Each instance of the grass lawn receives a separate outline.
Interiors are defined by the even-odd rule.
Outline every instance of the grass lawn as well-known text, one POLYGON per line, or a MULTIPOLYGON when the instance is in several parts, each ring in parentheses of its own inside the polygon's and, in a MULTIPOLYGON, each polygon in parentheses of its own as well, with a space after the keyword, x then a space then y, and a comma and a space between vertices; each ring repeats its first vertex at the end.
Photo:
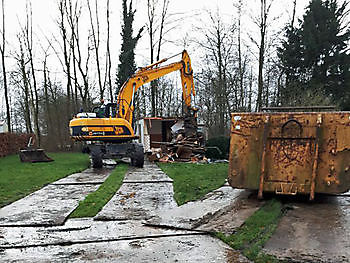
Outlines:
POLYGON ((193 201, 198 199, 202 197, 209 192, 222 186, 223 185, 228 174, 228 163, 208 164, 202 164, 180 163, 158 163, 159 167, 170 177, 174 180, 173 187, 174 185, 174 197, 178 204, 181 205, 189 201, 193 201))
POLYGON ((261 250, 264 245, 272 235, 277 227, 279 221, 283 214, 283 208, 281 203, 276 200, 269 200, 268 202, 247 219, 243 225, 234 234, 227 236, 222 233, 217 233, 216 236, 235 249, 242 251, 245 256, 254 262, 259 263, 270 263, 281 262, 272 256, 264 254, 261 250))
POLYGON ((106 180, 98 189, 98 190, 94 192, 89 194, 84 200, 79 203, 79 205, 73 212, 70 216, 72 218, 88 217, 92 217, 96 215, 103 207, 113 196, 115 192, 119 189, 122 183, 125 174, 128 168, 128 164, 119 163, 108 178, 106 180))
POLYGON ((90 165, 88 155, 79 153, 51 153, 47 155, 56 161, 44 163, 21 163, 17 154, 0 158, 0 208, 15 201, 41 188, 47 184, 53 182, 70 174, 84 170, 90 165))

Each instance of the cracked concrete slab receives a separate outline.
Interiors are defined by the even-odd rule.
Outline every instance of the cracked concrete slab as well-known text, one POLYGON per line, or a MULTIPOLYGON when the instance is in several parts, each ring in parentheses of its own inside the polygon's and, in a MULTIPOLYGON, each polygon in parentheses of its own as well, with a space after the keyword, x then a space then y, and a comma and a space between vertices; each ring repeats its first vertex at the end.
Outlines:
POLYGON ((177 205, 173 197, 173 187, 172 183, 131 183, 123 184, 118 191, 99 213, 95 216, 94 220, 122 220, 145 219, 152 217, 161 210, 168 210, 177 206, 177 205))
POLYGON ((11 204, 0 209, 0 226, 15 226, 48 225, 59 225, 63 224, 66 218, 78 205, 80 200, 84 199, 85 196, 94 191, 96 191, 99 185, 48 185, 43 188, 11 204))
POLYGON ((136 168, 134 168, 128 172, 125 176, 123 183, 147 182, 172 182, 174 181, 160 169, 157 165, 146 162, 143 168, 142 169, 136 168))
MULTIPOLYGON (((225 212, 233 206, 241 198, 247 198, 250 192, 244 190, 234 189, 231 187, 224 186, 209 193, 200 200, 192 202, 189 202, 179 207, 176 207, 168 211, 161 211, 155 216, 147 220, 146 223, 148 225, 173 227, 185 229, 194 229, 208 222, 215 214, 225 212)), ((204 228, 201 230, 210 230, 209 226, 208 228, 204 228)))
POLYGON ((149 227, 145 226, 139 221, 95 221, 91 218, 86 218, 82 219, 69 219, 63 226, 47 227, 0 227, 0 249, 19 248, 54 245, 61 245, 94 242, 111 241, 140 238, 146 238, 181 235, 194 235, 199 234, 199 232, 193 231, 177 231, 169 229, 149 227))
POLYGON ((246 220, 248 218, 264 204, 264 202, 258 200, 255 194, 246 198, 244 194, 240 197, 235 199, 233 203, 228 207, 220 211, 213 216, 208 222, 201 225, 194 229, 203 231, 214 232, 220 232, 224 233, 228 235, 233 234, 246 220))
POLYGON ((294 203, 289 205, 293 206, 281 220, 275 233, 265 245, 264 249, 265 253, 271 254, 281 259, 287 260, 289 262, 350 262, 350 197, 342 196, 318 196, 317 200, 313 203, 294 203))
POLYGON ((90 168, 88 169, 87 169, 82 172, 73 174, 59 180, 52 183, 53 185, 72 184, 102 184, 107 178, 111 173, 114 169, 108 168, 96 169, 90 168))
POLYGON ((208 262, 212 263, 219 262, 250 262, 245 258, 238 254, 221 241, 213 237, 205 235, 191 235, 187 236, 172 236, 156 238, 135 239, 106 242, 78 244, 74 244, 69 246, 56 246, 36 247, 0 250, 1 262, 87 262, 152 262, 208 262))
POLYGON ((160 211, 171 209, 177 206, 176 202, 173 197, 173 189, 172 180, 157 166, 146 161, 144 168, 133 168, 127 172, 122 185, 116 194, 112 198, 96 216, 94 220, 122 220, 145 219, 150 218, 160 211))

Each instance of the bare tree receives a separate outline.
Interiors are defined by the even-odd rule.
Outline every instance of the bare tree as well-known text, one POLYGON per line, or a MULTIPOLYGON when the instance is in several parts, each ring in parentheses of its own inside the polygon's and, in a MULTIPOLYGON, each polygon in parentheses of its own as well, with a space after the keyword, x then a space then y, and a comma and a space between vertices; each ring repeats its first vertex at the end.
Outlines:
POLYGON ((110 0, 107 0, 106 14, 107 30, 106 49, 106 68, 104 85, 108 85, 108 88, 110 97, 110 101, 113 102, 113 94, 112 87, 111 68, 111 62, 110 43, 110 18, 109 20, 110 14, 110 0))
POLYGON ((258 90, 256 106, 256 111, 260 111, 262 106, 262 102, 263 82, 263 71, 264 61, 265 45, 266 25, 267 13, 266 4, 266 0, 261 0, 261 4, 260 23, 260 38, 259 55, 258 84, 258 90))
POLYGON ((20 104, 22 108, 25 125, 25 129, 27 133, 33 133, 31 117, 31 102, 29 78, 28 79, 27 68, 28 60, 24 51, 24 46, 22 33, 17 35, 19 46, 19 51, 14 53, 16 54, 12 57, 17 61, 17 68, 12 71, 11 75, 11 79, 13 86, 17 87, 21 90, 17 93, 22 94, 19 96, 20 104))
POLYGON ((242 54, 242 45, 241 28, 242 12, 243 6, 243 2, 244 1, 240 0, 238 2, 237 8, 238 14, 237 32, 238 52, 238 66, 239 80, 240 100, 240 106, 244 108, 244 98, 246 97, 244 94, 244 68, 242 54))
MULTIPOLYGON (((159 60, 160 58, 161 47, 163 43, 165 31, 164 30, 168 16, 168 9, 170 0, 162 0, 162 5, 160 19, 157 16, 157 12, 158 0, 147 0, 147 13, 148 17, 147 28, 149 37, 150 45, 150 54, 151 64, 155 62, 154 59, 159 60), (159 20, 159 24, 156 22, 159 20), (158 33, 158 39, 156 36, 158 33)), ((157 115, 157 81, 151 81, 151 101, 152 115, 155 116, 157 115)))
POLYGON ((71 31, 72 37, 71 46, 73 58, 74 63, 78 70, 74 67, 75 73, 76 86, 79 91, 82 102, 82 106, 86 109, 88 106, 88 101, 90 96, 89 91, 90 89, 89 84, 89 80, 88 76, 89 70, 90 53, 91 49, 90 44, 90 35, 88 36, 86 57, 85 61, 82 55, 82 51, 79 30, 79 26, 81 11, 81 6, 76 2, 73 9, 71 0, 68 0, 69 7, 67 10, 66 14, 69 26, 71 31), (79 71, 81 78, 83 82, 83 86, 79 85, 77 80, 78 78, 77 71, 79 71))
POLYGON ((266 43, 268 23, 268 18, 273 1, 273 0, 268 1, 266 0, 260 0, 260 16, 257 18, 253 18, 255 23, 258 27, 260 32, 260 39, 259 44, 251 35, 250 38, 253 43, 257 45, 259 51, 258 60, 258 89, 257 93, 256 106, 255 110, 260 111, 263 105, 263 101, 264 77, 264 72, 265 53, 267 48, 266 43))
MULTIPOLYGON (((213 134, 219 134, 223 135, 227 131, 228 123, 233 104, 229 102, 233 92, 231 88, 234 84, 229 84, 237 81, 229 73, 235 70, 234 65, 234 53, 235 41, 234 32, 235 28, 234 25, 224 23, 218 9, 215 13, 207 11, 208 18, 204 26, 197 29, 203 36, 203 41, 197 41, 198 45, 202 48, 205 54, 205 66, 202 75, 208 81, 204 85, 206 91, 198 92, 204 96, 212 96, 212 101, 204 104, 210 105, 209 111, 212 118, 213 134)), ((202 99, 207 100, 207 98, 202 99)))
POLYGON ((44 54, 43 67, 43 75, 44 81, 43 86, 44 90, 45 108, 45 115, 47 131, 48 134, 52 135, 52 129, 53 127, 52 122, 52 118, 51 109, 49 101, 49 91, 48 91, 50 83, 49 78, 49 71, 47 66, 48 50, 49 48, 45 49, 43 49, 44 54))
POLYGON ((31 82, 28 82, 31 89, 31 97, 33 112, 34 128, 37 139, 39 147, 41 143, 41 133, 39 123, 39 97, 37 81, 35 69, 34 65, 33 46, 33 38, 32 15, 32 8, 30 4, 26 6, 26 23, 22 30, 22 35, 26 52, 27 52, 28 62, 30 66, 31 82))
POLYGON ((71 112, 70 101, 71 103, 71 85, 72 87, 71 78, 71 61, 69 45, 69 41, 65 24, 65 15, 67 8, 67 1, 65 0, 60 0, 58 4, 59 6, 60 17, 58 22, 61 33, 62 40, 63 44, 63 58, 65 69, 66 70, 64 70, 67 75, 67 84, 66 88, 67 96, 67 104, 66 115, 69 116, 71 112))
POLYGON ((95 56, 97 71, 98 80, 99 92, 100 99, 103 99, 104 95, 105 87, 104 83, 106 82, 102 83, 101 72, 101 68, 99 56, 100 38, 100 29, 99 18, 97 0, 95 0, 95 9, 96 29, 94 24, 92 12, 90 4, 90 0, 87 0, 87 4, 89 12, 91 28, 92 35, 93 45, 95 52, 95 56))
POLYGON ((6 68, 5 57, 5 48, 6 44, 5 31, 5 13, 4 0, 2 0, 2 34, 1 32, 2 38, 2 42, 0 45, 0 50, 2 62, 3 83, 5 99, 6 107, 6 112, 7 124, 9 132, 11 132, 11 118, 10 109, 9 98, 7 82, 6 68))

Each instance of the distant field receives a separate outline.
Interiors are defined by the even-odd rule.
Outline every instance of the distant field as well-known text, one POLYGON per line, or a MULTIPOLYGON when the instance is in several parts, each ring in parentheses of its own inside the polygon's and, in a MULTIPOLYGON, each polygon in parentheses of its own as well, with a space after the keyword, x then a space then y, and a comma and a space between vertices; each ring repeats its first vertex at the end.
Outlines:
POLYGON ((53 182, 70 174, 84 170, 90 165, 88 155, 79 153, 50 153, 47 155, 56 161, 45 163, 21 163, 17 154, 1 158, 0 159, 0 208, 19 199, 41 188, 47 184, 53 182))
POLYGON ((177 163, 159 163, 159 167, 170 177, 174 180, 173 187, 174 185, 174 197, 178 204, 181 205, 189 201, 193 201, 198 199, 202 197, 206 194, 213 190, 217 189, 223 185, 228 174, 228 163, 208 164, 177 163))

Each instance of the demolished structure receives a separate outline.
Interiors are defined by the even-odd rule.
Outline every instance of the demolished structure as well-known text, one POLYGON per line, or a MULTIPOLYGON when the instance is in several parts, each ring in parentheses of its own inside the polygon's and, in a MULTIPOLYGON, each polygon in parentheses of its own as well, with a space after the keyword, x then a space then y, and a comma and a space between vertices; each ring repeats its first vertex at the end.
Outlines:
POLYGON ((139 137, 139 142, 143 144, 146 152, 150 161, 169 162, 197 162, 202 161, 206 162, 204 142, 207 138, 207 134, 204 125, 198 125, 194 118, 183 119, 181 118, 171 118, 149 117, 141 119, 136 122, 136 133, 139 137))

